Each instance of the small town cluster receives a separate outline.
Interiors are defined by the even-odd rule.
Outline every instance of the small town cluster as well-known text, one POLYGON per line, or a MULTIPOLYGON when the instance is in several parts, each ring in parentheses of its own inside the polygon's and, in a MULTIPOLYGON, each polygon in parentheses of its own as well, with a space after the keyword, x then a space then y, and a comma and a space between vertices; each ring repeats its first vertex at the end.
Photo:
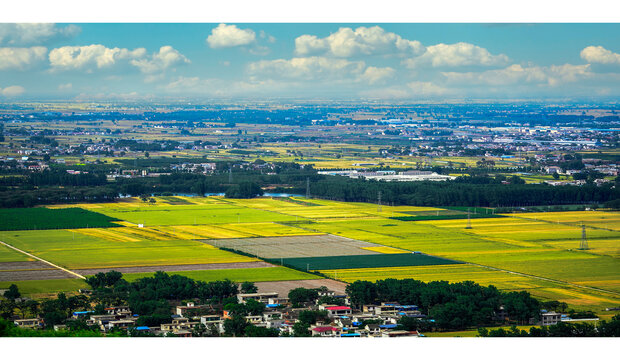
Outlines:
MULTIPOLYGON (((295 336, 295 323, 306 324, 307 320, 299 318, 302 312, 315 313, 314 322, 306 329, 309 335, 315 337, 425 337, 421 332, 404 330, 400 323, 403 317, 414 319, 425 319, 426 315, 421 312, 416 305, 392 302, 377 304, 366 304, 357 309, 351 306, 349 297, 323 287, 317 290, 319 299, 304 303, 294 308, 288 297, 282 297, 276 292, 237 294, 237 302, 245 305, 248 301, 264 305, 264 310, 257 314, 251 314, 244 317, 247 323, 260 328, 275 329, 280 336, 295 336), (346 305, 320 303, 320 299, 327 298, 346 305)), ((232 311, 213 304, 200 305, 193 302, 185 302, 176 306, 170 322, 154 327, 136 325, 140 314, 134 314, 128 305, 107 307, 104 314, 94 314, 94 311, 74 311, 70 320, 82 320, 90 327, 96 327, 103 333, 118 332, 141 336, 171 336, 182 337, 226 335, 225 321, 233 318, 232 311)), ((530 325, 554 326, 560 322, 583 321, 595 321, 599 318, 573 320, 567 315, 552 311, 542 310, 540 320, 530 319, 530 325)), ((14 319, 13 322, 17 327, 31 329, 41 329, 46 326, 42 317, 29 319, 14 319)), ((508 320, 507 313, 501 311, 495 314, 497 320, 508 320)), ((58 325, 53 326, 54 331, 66 330, 68 325, 58 325)), ((89 294, 90 290, 84 289, 80 291, 89 294)))

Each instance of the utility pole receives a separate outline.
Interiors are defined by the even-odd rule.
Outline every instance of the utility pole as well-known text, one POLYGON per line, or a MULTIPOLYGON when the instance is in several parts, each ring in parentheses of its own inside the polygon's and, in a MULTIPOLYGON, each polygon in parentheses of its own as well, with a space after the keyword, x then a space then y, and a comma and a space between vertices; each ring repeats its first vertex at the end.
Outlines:
POLYGON ((380 190, 378 193, 378 212, 381 212, 382 211, 381 206, 381 194, 382 194, 380 190))
POLYGON ((582 230, 582 236, 579 250, 587 250, 589 249, 587 241, 585 225, 581 224, 582 230))

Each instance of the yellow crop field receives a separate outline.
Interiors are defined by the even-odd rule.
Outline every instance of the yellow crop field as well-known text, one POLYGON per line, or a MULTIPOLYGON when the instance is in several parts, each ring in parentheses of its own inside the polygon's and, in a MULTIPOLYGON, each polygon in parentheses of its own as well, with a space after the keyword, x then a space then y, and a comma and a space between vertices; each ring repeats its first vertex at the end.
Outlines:
POLYGON ((97 228, 90 228, 86 229, 71 229, 67 231, 100 238, 110 241, 121 242, 139 242, 140 240, 135 238, 131 236, 122 234, 123 233, 112 232, 107 229, 97 228))
POLYGON ((379 253, 388 254, 390 254, 409 253, 410 251, 383 246, 375 246, 371 247, 363 247, 360 249, 367 250, 379 253))
POLYGON ((537 213, 515 214, 511 216, 522 218, 573 225, 578 226, 582 224, 594 227, 620 231, 620 212, 614 211, 574 211, 572 212, 553 212, 537 213))
POLYGON ((243 223, 219 225, 220 228, 233 230, 259 237, 290 236, 311 235, 317 235, 322 233, 285 225, 267 222, 262 223, 243 223))
POLYGON ((167 226, 162 228, 168 229, 168 231, 179 232, 187 235, 182 236, 194 236, 190 239, 209 239, 232 238, 239 238, 252 237, 252 234, 232 229, 227 229, 220 226, 212 225, 179 225, 177 226, 167 226))
POLYGON ((71 231, 61 230, 7 231, 3 232, 3 241, 59 265, 72 269, 99 268, 125 266, 187 265, 195 264, 242 262, 252 262, 256 259, 221 250, 209 245, 197 241, 174 239, 163 241, 155 239, 148 239, 100 229, 79 229, 71 231))

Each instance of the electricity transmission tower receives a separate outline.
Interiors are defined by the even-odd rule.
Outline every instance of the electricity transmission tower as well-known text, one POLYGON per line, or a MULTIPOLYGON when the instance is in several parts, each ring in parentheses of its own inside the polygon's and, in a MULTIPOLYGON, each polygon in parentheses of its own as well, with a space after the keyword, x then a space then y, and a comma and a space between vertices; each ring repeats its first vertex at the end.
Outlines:
POLYGON ((587 241, 585 225, 582 224, 582 236, 579 250, 587 250, 589 249, 587 241))
POLYGON ((382 208, 381 210, 381 191, 379 191, 378 194, 378 212, 381 212, 382 208))
POLYGON ((228 182, 231 183, 232 183, 232 167, 229 167, 229 173, 228 182))
POLYGON ((470 210, 468 207, 467 220, 467 225, 465 229, 472 229, 470 215, 470 210))
POLYGON ((307 177, 306 186, 306 198, 309 199, 310 199, 310 186, 309 177, 307 177))

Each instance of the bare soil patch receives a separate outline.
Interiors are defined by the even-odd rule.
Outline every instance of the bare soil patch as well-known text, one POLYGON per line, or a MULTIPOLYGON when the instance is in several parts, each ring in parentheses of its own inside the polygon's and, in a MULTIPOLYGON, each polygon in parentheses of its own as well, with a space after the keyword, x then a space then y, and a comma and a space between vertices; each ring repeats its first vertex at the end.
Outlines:
POLYGON ((333 291, 338 295, 344 295, 347 283, 342 282, 330 279, 317 279, 313 280, 304 280, 282 281, 258 282, 255 283, 259 292, 277 292, 280 297, 287 297, 290 290, 301 287, 306 288, 317 288, 324 286, 333 291))
POLYGON ((0 271, 12 271, 29 270, 52 269, 54 268, 49 265, 39 261, 21 261, 19 262, 6 262, 0 263, 0 271))
POLYGON ((73 279, 74 277, 64 271, 57 269, 49 269, 44 270, 32 270, 10 271, 0 271, 0 282, 9 281, 39 280, 64 279, 73 279))

